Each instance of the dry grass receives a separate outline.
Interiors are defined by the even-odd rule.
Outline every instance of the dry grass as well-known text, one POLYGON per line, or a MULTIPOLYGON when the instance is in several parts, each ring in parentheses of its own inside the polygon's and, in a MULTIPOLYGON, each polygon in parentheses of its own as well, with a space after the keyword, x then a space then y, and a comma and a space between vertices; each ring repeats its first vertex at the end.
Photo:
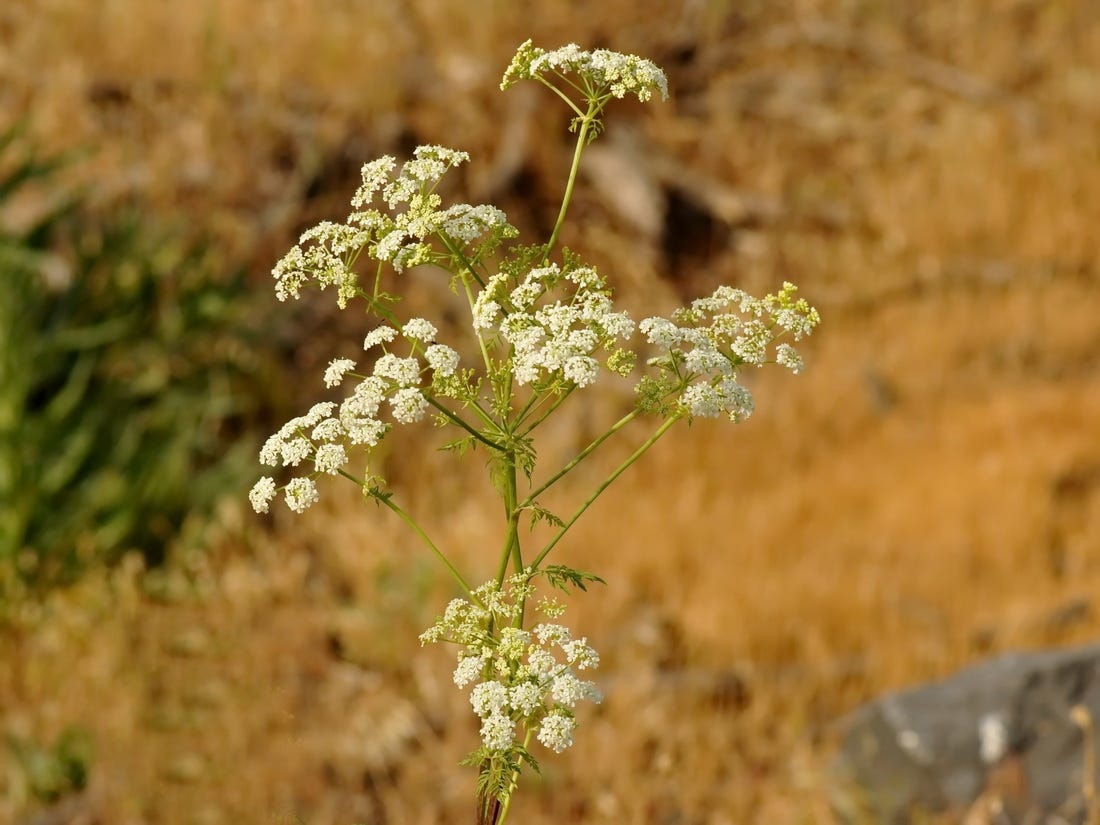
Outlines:
MULTIPOLYGON (((605 655, 606 704, 586 718, 579 745, 517 802, 517 822, 743 823, 824 821, 828 816, 821 780, 834 719, 877 691, 944 674, 974 657, 1010 647, 1071 642, 1096 636, 1100 537, 1100 234, 1100 172, 1095 153, 1100 124, 1100 20, 1089 3, 992 2, 839 4, 683 3, 638 16, 633 4, 485 3, 476 15, 463 3, 153 3, 14 2, 0 12, 0 111, 33 113, 35 129, 52 145, 93 144, 101 149, 82 169, 104 200, 139 194, 157 208, 196 214, 264 269, 299 222, 339 211, 363 159, 422 140, 460 146, 497 171, 517 145, 527 193, 470 172, 466 188, 493 193, 523 225, 540 226, 556 195, 568 147, 554 138, 523 142, 523 130, 560 126, 542 107, 513 117, 494 81, 518 41, 600 43, 653 56, 669 68, 675 99, 661 108, 613 113, 608 146, 632 128, 646 152, 758 200, 732 225, 674 202, 669 236, 641 233, 598 187, 581 193, 571 244, 598 260, 641 309, 728 278, 755 290, 788 278, 799 283, 825 316, 802 378, 760 375, 758 416, 740 428, 701 424, 675 434, 605 498, 561 548, 563 559, 608 577, 607 591, 577 601, 572 614, 605 655)), ((98 747, 88 805, 104 823, 403 823, 467 821, 472 776, 452 767, 475 732, 438 650, 405 659, 409 644, 446 594, 413 542, 376 510, 335 492, 322 510, 264 533, 233 511, 207 541, 211 551, 158 578, 152 599, 133 570, 91 579, 0 643, 2 728, 47 739, 72 721, 92 729, 98 747)), ((468 492, 470 479, 433 457, 390 469, 420 511, 443 508, 434 530, 474 566, 493 523, 492 502, 468 492)), ((577 413, 578 431, 600 408, 577 413)))

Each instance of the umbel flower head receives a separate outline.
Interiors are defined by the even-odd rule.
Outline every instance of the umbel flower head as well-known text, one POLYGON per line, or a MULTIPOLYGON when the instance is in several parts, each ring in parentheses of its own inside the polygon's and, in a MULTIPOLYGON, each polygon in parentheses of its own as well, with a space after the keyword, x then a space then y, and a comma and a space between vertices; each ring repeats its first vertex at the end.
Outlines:
MULTIPOLYGON (((459 689, 472 685, 469 703, 482 723, 480 729, 484 750, 501 753, 517 746, 516 726, 537 731, 536 738, 547 748, 559 753, 572 744, 576 721, 573 710, 580 700, 602 702, 602 695, 593 682, 578 678, 577 672, 598 668, 600 657, 584 638, 574 639, 567 627, 554 622, 543 622, 528 630, 514 626, 514 621, 522 612, 523 601, 531 595, 530 571, 511 576, 503 589, 493 581, 476 588, 467 599, 454 599, 433 626, 420 635, 421 643, 450 642, 461 646, 453 678, 459 689)), ((553 619, 564 611, 554 599, 540 602, 540 611, 553 619)))
MULTIPOLYGON (((356 361, 349 358, 333 359, 324 372, 325 387, 342 386, 350 374, 360 379, 341 403, 325 402, 314 405, 306 415, 293 418, 268 439, 260 451, 260 463, 273 467, 304 468, 304 474, 292 479, 282 488, 287 506, 295 512, 302 512, 316 502, 319 496, 314 479, 320 475, 335 475, 342 472, 354 447, 370 450, 379 444, 394 424, 411 424, 423 419, 429 404, 425 393, 442 384, 451 386, 460 361, 458 353, 449 346, 433 342, 438 331, 430 321, 413 317, 399 331, 386 325, 375 328, 364 339, 364 350, 384 349, 376 359, 370 375, 356 375, 356 361), (402 338, 409 346, 409 355, 404 357, 388 350, 386 345, 402 338), (384 420, 383 404, 388 404, 390 421, 384 420)), ((279 490, 272 477, 262 477, 250 492, 250 502, 257 512, 266 512, 279 490)))
POLYGON ((518 234, 502 211, 491 205, 456 204, 442 209, 442 197, 435 191, 446 172, 468 160, 467 153, 434 144, 416 147, 413 157, 398 168, 395 158, 387 155, 362 166, 362 183, 352 199, 352 211, 343 223, 323 222, 303 233, 298 242, 273 268, 277 299, 298 298, 303 285, 311 281, 323 288, 336 285, 338 306, 343 310, 351 299, 363 294, 355 264, 363 255, 400 272, 409 267, 445 261, 459 249, 469 265, 475 264, 502 240, 518 234))
POLYGON ((671 319, 652 317, 643 320, 638 327, 659 354, 648 362, 658 373, 643 377, 636 387, 641 407, 666 414, 677 412, 688 417, 716 417, 724 413, 733 421, 743 420, 753 414, 754 402, 750 391, 737 381, 740 370, 745 366, 759 367, 774 361, 798 374, 802 367, 801 357, 789 342, 772 344, 785 335, 797 342, 810 334, 820 321, 819 313, 803 299, 794 297, 798 288, 786 282, 780 291, 758 299, 741 290, 727 286, 719 286, 711 296, 698 299, 674 312, 671 319))
POLYGON ((608 95, 621 99, 632 93, 642 102, 650 100, 656 91, 664 101, 668 96, 667 79, 663 71, 650 60, 633 55, 602 49, 586 51, 573 43, 550 52, 537 47, 529 40, 521 45, 504 75, 501 84, 502 91, 522 79, 544 79, 548 75, 564 76, 570 74, 578 75, 588 96, 597 98, 608 95))

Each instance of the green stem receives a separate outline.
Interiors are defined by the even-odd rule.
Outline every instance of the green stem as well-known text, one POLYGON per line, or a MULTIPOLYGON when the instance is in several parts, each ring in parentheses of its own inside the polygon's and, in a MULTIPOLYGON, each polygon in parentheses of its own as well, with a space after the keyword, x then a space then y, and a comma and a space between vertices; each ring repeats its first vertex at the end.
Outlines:
POLYGON ((473 268, 471 264, 460 249, 456 247, 452 240, 444 232, 439 232, 438 234, 448 251, 474 279, 478 283, 480 287, 484 288, 485 283, 473 268))
POLYGON ((595 491, 577 510, 531 563, 531 567, 537 569, 543 560, 569 529, 602 493, 624 472, 663 436, 681 416, 673 415, 666 419, 653 435, 628 457, 595 491))
MULTIPOLYGON (((520 773, 518 766, 513 772, 508 793, 503 803, 496 825, 504 825, 510 809, 510 805, 513 794, 517 790, 520 773)), ((529 747, 534 729, 529 727, 526 732, 523 746, 525 750, 529 747)))
MULTIPOLYGON (((561 99, 576 113, 578 117, 585 117, 571 98, 559 89, 553 84, 540 75, 537 75, 533 78, 548 88, 561 99)), ((563 81, 584 95, 584 90, 573 83, 565 76, 558 75, 563 81)))
POLYGON ((514 453, 506 453, 505 458, 507 465, 505 476, 503 493, 505 514, 508 520, 507 533, 496 580, 498 588, 502 586, 507 573, 509 561, 513 563, 516 573, 521 572, 523 568, 522 556, 518 533, 518 524, 520 513, 516 506, 518 497, 517 488, 517 477, 514 453))
POLYGON ((555 226, 545 249, 544 258, 548 260, 563 225, 568 208, 570 204, 583 150, 587 142, 589 129, 601 110, 602 105, 598 105, 596 101, 590 99, 587 113, 582 117, 571 167, 562 203, 555 226))
POLYGON ((473 590, 449 560, 428 536, 415 520, 406 512, 392 501, 390 496, 380 495, 374 497, 389 508, 417 534, 430 550, 434 553, 447 569, 466 595, 474 598, 473 590))
MULTIPOLYGON (((477 340, 487 374, 492 374, 492 363, 486 345, 484 338, 480 331, 475 330, 475 336, 477 340)), ((476 299, 473 293, 469 280, 465 278, 461 278, 462 282, 468 301, 471 312, 471 320, 473 317, 473 312, 476 299)))
POLYGON ((539 487, 528 495, 520 505, 521 509, 529 506, 544 492, 578 465, 609 438, 628 424, 641 413, 637 410, 633 410, 614 424, 609 430, 593 441, 586 447, 573 459, 539 487))
POLYGON ((498 451, 503 451, 505 448, 489 439, 472 427, 463 419, 447 408, 433 397, 425 394, 425 400, 432 406, 438 410, 453 423, 465 430, 469 433, 476 439, 489 447, 498 451))
MULTIPOLYGON (((575 391, 576 387, 575 385, 562 392, 560 392, 554 402, 531 424, 524 430, 523 435, 526 437, 538 427, 543 421, 557 410, 568 398, 575 391)), ((516 419, 517 426, 523 422, 524 418, 540 405, 546 396, 541 394, 541 397, 535 398, 528 404, 516 419)))

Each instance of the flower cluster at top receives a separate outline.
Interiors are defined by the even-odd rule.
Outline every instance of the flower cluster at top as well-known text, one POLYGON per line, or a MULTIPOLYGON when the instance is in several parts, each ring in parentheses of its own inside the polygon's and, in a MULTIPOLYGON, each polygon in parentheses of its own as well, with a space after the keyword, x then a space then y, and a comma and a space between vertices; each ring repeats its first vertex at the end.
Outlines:
MULTIPOLYGON (((314 405, 307 415, 293 418, 267 440, 260 452, 260 462, 268 466, 297 467, 304 462, 313 467, 303 475, 293 479, 283 487, 287 505, 296 512, 302 512, 319 499, 314 479, 319 474, 338 474, 348 461, 348 449, 357 446, 372 448, 378 445, 392 425, 382 420, 380 409, 384 401, 388 402, 393 422, 409 425, 422 419, 429 405, 425 392, 445 397, 457 391, 461 384, 458 369, 460 359, 458 353, 446 345, 434 343, 437 333, 435 326, 424 319, 414 318, 403 325, 400 331, 385 325, 377 327, 366 336, 363 346, 367 352, 379 347, 383 352, 375 361, 370 375, 357 375, 355 361, 348 358, 334 359, 327 368, 324 377, 326 387, 338 387, 349 374, 361 379, 342 403, 325 402, 314 405), (409 342, 409 355, 403 357, 387 350, 387 345, 399 337, 409 342)), ((256 512, 265 512, 278 491, 273 477, 264 477, 251 489, 250 500, 256 512)))
MULTIPOLYGON (((452 599, 443 616, 420 636, 421 643, 451 642, 461 646, 453 682, 462 689, 472 684, 470 702, 481 723, 480 733, 485 748, 495 752, 506 751, 517 745, 516 726, 521 725, 525 731, 537 729, 537 740, 557 753, 572 745, 576 722, 573 709, 581 699, 599 703, 603 698, 593 682, 580 679, 575 672, 597 669, 600 657, 584 638, 573 639, 568 627, 546 621, 526 630, 515 626, 525 600, 533 594, 529 572, 510 576, 504 589, 490 581, 474 590, 470 599, 452 599)), ((538 609, 550 618, 557 618, 564 610, 555 600, 541 600, 538 609)))
POLYGON ((396 159, 387 155, 362 166, 362 183, 351 202, 354 210, 342 224, 323 222, 303 233, 298 243, 273 268, 278 299, 298 298, 301 286, 311 280, 322 288, 335 284, 339 306, 344 309, 350 299, 361 293, 355 265, 360 255, 391 266, 399 272, 408 267, 447 260, 460 251, 468 265, 474 264, 503 240, 517 234, 502 211, 491 205, 455 204, 443 210, 441 196, 434 191, 447 171, 469 159, 467 153, 440 146, 426 145, 415 148, 414 157, 397 169, 396 159), (388 210, 370 207, 378 196, 388 210))
POLYGON ((600 350, 607 351, 607 367, 622 375, 628 374, 634 363, 634 355, 617 342, 632 337, 636 325, 626 313, 616 311, 607 285, 593 268, 579 265, 568 255, 565 266, 550 263, 525 270, 507 266, 490 279, 473 304, 473 326, 478 335, 490 335, 495 329, 511 351, 510 369, 518 385, 546 386, 560 380, 582 388, 593 384, 599 374, 599 362, 592 356, 600 350), (548 297, 564 291, 568 300, 557 299, 551 304, 548 297))
POLYGON ((658 369, 657 376, 645 376, 637 386, 642 407, 670 414, 668 398, 678 393, 675 409, 689 417, 716 417, 724 413, 736 422, 750 416, 754 407, 752 395, 737 379, 741 366, 760 366, 773 361, 797 373, 802 367, 801 357, 792 345, 786 342, 775 345, 773 355, 769 349, 778 337, 788 335, 796 342, 809 335, 820 320, 818 312, 803 299, 795 299, 796 286, 785 282, 780 292, 758 299, 741 290, 727 286, 719 286, 714 293, 674 312, 671 320, 660 317, 647 318, 639 324, 639 329, 660 353, 648 363, 658 369))
POLYGON ((586 51, 573 44, 551 51, 535 47, 530 39, 519 47, 501 82, 502 91, 521 79, 541 79, 547 72, 559 75, 576 74, 581 78, 587 94, 597 98, 607 93, 619 99, 633 93, 640 101, 649 101, 656 91, 664 101, 668 96, 667 79, 663 71, 650 60, 633 55, 602 49, 586 51))

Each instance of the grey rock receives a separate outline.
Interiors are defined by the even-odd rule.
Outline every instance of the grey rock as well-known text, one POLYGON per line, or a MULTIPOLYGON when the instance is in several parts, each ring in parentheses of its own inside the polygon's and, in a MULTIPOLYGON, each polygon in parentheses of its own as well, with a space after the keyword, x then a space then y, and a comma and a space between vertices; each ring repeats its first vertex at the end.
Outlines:
POLYGON ((1100 719, 1100 643, 1072 649, 1006 655, 964 669, 948 679, 881 697, 857 709, 842 722, 842 742, 832 766, 830 788, 834 811, 840 821, 854 825, 903 825, 931 820, 1031 825, 1100 822, 1100 810, 1096 810, 1095 787, 1100 781, 1096 768, 1093 720, 1100 719))

